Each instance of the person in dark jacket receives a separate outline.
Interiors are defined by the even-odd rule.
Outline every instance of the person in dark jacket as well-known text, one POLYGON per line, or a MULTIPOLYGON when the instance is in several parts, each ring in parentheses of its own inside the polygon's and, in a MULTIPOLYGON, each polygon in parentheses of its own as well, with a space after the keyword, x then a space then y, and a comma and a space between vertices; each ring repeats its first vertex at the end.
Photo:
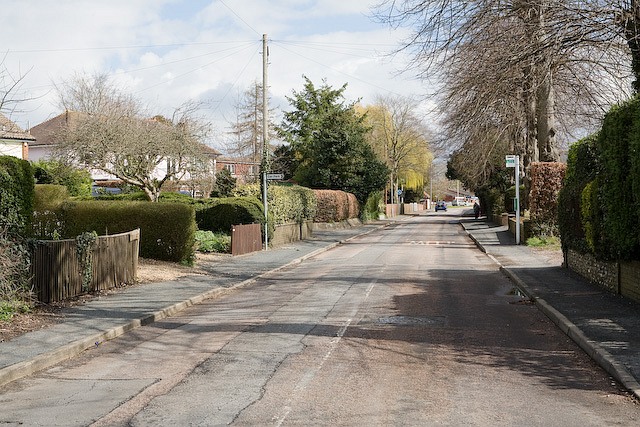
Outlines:
POLYGON ((473 208, 475 219, 478 219, 480 214, 480 206, 477 201, 475 201, 473 207, 473 208))

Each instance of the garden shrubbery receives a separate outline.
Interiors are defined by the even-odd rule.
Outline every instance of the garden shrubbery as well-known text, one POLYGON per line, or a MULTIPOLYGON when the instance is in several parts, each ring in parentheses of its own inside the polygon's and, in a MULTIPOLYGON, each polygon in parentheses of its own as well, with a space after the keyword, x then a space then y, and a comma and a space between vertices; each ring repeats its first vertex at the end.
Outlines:
POLYGON ((531 164, 530 175, 531 173, 531 189, 529 197, 530 211, 533 234, 537 236, 558 236, 558 194, 561 189, 566 170, 566 165, 562 163, 548 163, 538 162, 531 164))
POLYGON ((30 286, 29 277, 30 258, 27 246, 22 236, 29 229, 34 201, 34 184, 33 171, 29 162, 8 156, 0 156, 0 320, 8 320, 17 312, 29 310, 33 296, 30 286))
POLYGON ((640 210, 640 108, 640 98, 636 97, 618 106, 614 107, 606 114, 601 131, 574 144, 569 150, 568 167, 564 187, 560 194, 559 222, 563 248, 594 253, 598 258, 619 260, 640 259, 640 210))
POLYGON ((314 222, 336 222, 359 217, 359 203, 354 195, 340 190, 314 190, 317 200, 318 206, 314 222))
POLYGON ((140 247, 140 256, 155 259, 187 263, 191 263, 194 256, 195 234, 196 229, 194 207, 185 204, 177 203, 123 202, 116 201, 102 202, 82 201, 64 203, 61 208, 61 217, 63 225, 62 238, 74 238, 84 232, 96 231, 100 235, 114 234, 131 231, 139 227, 141 234, 140 247))

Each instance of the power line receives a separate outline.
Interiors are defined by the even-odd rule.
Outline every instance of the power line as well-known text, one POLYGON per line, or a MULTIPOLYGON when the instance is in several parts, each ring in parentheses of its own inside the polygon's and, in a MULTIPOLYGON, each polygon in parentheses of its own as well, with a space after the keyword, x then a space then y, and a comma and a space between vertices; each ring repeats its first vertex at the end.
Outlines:
POLYGON ((103 50, 139 49, 163 48, 192 46, 200 46, 235 43, 252 43, 256 40, 239 40, 237 41, 227 41, 205 42, 180 43, 168 44, 146 45, 111 46, 93 47, 82 47, 60 48, 36 49, 31 49, 15 50, 7 49, 7 54, 41 53, 68 52, 103 50))
POLYGON ((242 22, 250 29, 256 33, 256 34, 261 35, 258 31, 249 24, 237 13, 222 0, 219 0, 220 3, 230 11, 242 22))

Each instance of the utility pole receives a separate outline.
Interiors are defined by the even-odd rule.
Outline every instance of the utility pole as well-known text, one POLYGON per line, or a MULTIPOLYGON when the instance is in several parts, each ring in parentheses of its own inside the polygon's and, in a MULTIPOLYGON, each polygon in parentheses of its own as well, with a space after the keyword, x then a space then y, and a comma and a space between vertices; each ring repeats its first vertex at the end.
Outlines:
POLYGON ((264 230, 265 250, 268 250, 268 185, 267 174, 270 170, 268 131, 268 108, 267 85, 268 48, 267 41, 267 35, 263 33, 262 42, 263 66, 263 81, 262 85, 263 115, 263 154, 262 162, 263 182, 263 198, 265 221, 264 230))

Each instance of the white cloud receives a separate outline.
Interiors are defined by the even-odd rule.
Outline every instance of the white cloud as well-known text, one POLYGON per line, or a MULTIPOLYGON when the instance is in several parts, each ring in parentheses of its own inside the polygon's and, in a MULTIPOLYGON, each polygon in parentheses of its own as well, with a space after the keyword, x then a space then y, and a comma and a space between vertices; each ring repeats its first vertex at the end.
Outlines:
POLYGON ((365 2, 337 0, 223 0, 114 0, 99 2, 86 0, 48 1, 43 0, 15 1, 5 3, 0 21, 0 37, 7 52, 5 63, 14 74, 31 70, 25 77, 23 89, 36 99, 21 106, 24 112, 11 116, 23 127, 36 124, 59 113, 52 84, 80 72, 107 72, 144 101, 154 113, 165 114, 189 99, 198 99, 210 102, 204 114, 220 129, 232 116, 232 105, 238 93, 244 91, 253 82, 262 78, 261 36, 265 32, 270 38, 269 83, 273 101, 282 104, 284 97, 301 88, 303 73, 318 85, 324 77, 332 87, 348 83, 347 95, 352 101, 361 97, 364 103, 373 103, 377 94, 388 92, 408 96, 425 92, 420 83, 407 76, 396 76, 395 72, 402 67, 403 59, 384 56, 403 35, 368 20, 369 8, 365 2))

